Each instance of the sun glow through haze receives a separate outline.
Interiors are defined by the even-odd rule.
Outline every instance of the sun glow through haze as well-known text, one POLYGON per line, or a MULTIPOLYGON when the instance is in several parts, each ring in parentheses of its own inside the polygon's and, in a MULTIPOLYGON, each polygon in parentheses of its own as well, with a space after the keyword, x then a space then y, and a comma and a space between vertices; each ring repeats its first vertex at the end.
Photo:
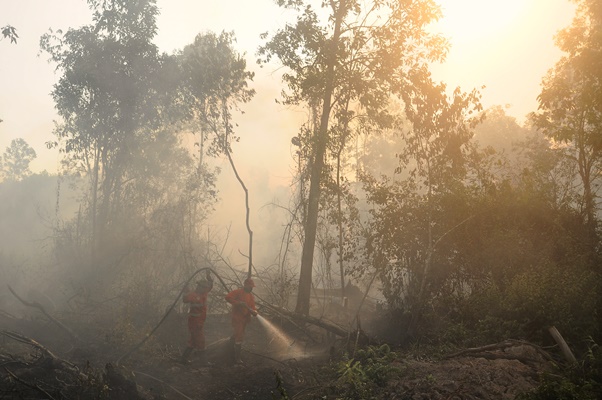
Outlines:
MULTIPOLYGON (((484 86, 482 103, 486 107, 510 104, 509 114, 519 119, 537 108, 536 97, 540 90, 541 79, 562 54, 554 45, 553 36, 560 29, 570 25, 575 7, 569 0, 435 0, 441 5, 443 16, 433 29, 450 39, 451 48, 445 63, 432 66, 434 80, 445 82, 450 90, 458 86, 465 92, 484 86)), ((156 43, 161 51, 170 53, 191 43, 197 33, 207 31, 235 31, 237 51, 246 54, 248 66, 257 73, 251 86, 258 91, 252 102, 244 106, 245 115, 239 117, 237 131, 243 139, 234 146, 235 161, 249 188, 253 228, 258 229, 260 218, 272 218, 265 204, 288 191, 293 161, 290 141, 306 118, 305 113, 278 105, 275 101, 284 85, 278 77, 283 71, 277 67, 260 69, 255 63, 256 48, 265 42, 259 37, 262 32, 273 33, 291 19, 290 14, 279 8, 274 0, 224 0, 218 1, 156 0, 160 11, 156 43)), ((16 26, 19 37, 17 45, 0 40, 0 94, 0 147, 0 155, 14 138, 22 138, 34 148, 38 156, 31 166, 34 172, 48 171, 55 174, 60 165, 58 152, 46 148, 45 142, 53 140, 53 119, 57 118, 50 92, 60 75, 44 53, 39 57, 39 39, 49 28, 66 30, 91 23, 91 14, 84 0, 21 0, 2 2, 2 23, 16 26)), ((234 254, 246 246, 247 234, 244 222, 244 208, 237 203, 222 201, 214 214, 221 226, 229 227, 221 221, 234 221, 235 225, 223 235, 229 238, 234 254)), ((226 199, 240 200, 240 189, 225 160, 219 182, 221 195, 226 199)), ((260 265, 262 253, 271 263, 273 244, 256 231, 254 238, 254 255, 260 265)), ((240 265, 246 265, 247 260, 241 256, 240 265)))
POLYGON ((440 0, 443 16, 440 24, 441 30, 449 37, 452 43, 457 42, 475 42, 492 39, 499 35, 505 36, 512 32, 512 28, 526 15, 529 1, 523 0, 440 0))
POLYGON ((434 65, 432 69, 434 77, 445 82, 451 90, 458 86, 466 92, 478 87, 483 95, 482 102, 485 108, 497 105, 509 105, 508 112, 522 122, 526 114, 537 109, 536 97, 540 89, 541 79, 560 57, 562 53, 554 46, 554 37, 559 30, 569 25, 574 14, 575 6, 568 0, 437 0, 441 7, 442 17, 434 26, 434 30, 447 38, 451 47, 444 64, 434 65))

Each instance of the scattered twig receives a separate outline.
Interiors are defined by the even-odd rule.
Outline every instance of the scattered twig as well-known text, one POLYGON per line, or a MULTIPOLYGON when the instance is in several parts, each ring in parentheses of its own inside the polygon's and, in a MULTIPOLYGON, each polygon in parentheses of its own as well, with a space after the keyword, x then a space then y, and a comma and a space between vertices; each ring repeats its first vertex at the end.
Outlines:
POLYGON ((153 376, 143 372, 139 371, 134 371, 134 373, 138 374, 143 375, 156 381, 168 387, 185 398, 189 400, 193 400, 193 399, 189 397, 174 387, 159 379, 153 376))
POLYGON ((313 387, 308 387, 303 389, 292 396, 291 399, 295 399, 299 396, 306 393, 306 392, 323 389, 323 386, 311 386, 313 387))
POLYGON ((283 362, 270 357, 262 354, 252 352, 246 349, 242 349, 246 352, 255 356, 261 357, 275 362, 286 366, 286 363, 283 362))
POLYGON ((224 385, 222 385, 233 397, 231 398, 235 398, 236 397, 236 393, 234 392, 228 387, 224 385))
POLYGON ((18 382, 30 388, 40 392, 41 393, 46 396, 47 399, 51 400, 55 400, 56 399, 52 396, 46 391, 37 385, 28 383, 17 376, 8 369, 4 368, 7 373, 14 379, 18 382))

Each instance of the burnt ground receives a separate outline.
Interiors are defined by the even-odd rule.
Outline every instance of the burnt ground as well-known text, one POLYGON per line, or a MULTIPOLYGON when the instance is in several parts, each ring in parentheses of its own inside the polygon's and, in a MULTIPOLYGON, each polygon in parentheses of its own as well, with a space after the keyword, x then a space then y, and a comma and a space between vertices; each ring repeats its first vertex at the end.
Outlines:
MULTIPOLYGON (((282 399, 282 389, 291 399, 338 399, 343 383, 337 380, 332 365, 339 362, 344 350, 353 351, 354 340, 332 340, 322 329, 310 328, 311 338, 296 325, 282 326, 290 335, 291 340, 283 345, 255 319, 249 326, 242 354, 244 365, 232 365, 227 338, 231 335, 228 315, 210 315, 206 323, 206 330, 209 358, 213 365, 206 368, 194 355, 186 366, 178 362, 179 355, 186 342, 186 315, 172 313, 147 342, 117 365, 117 361, 145 336, 139 332, 149 332, 152 325, 142 329, 126 322, 111 328, 101 328, 107 325, 77 320, 80 325, 69 325, 73 332, 77 332, 78 339, 72 338, 64 329, 43 317, 23 319, 0 313, 0 390, 0 399, 24 398, 81 399, 282 399), (39 344, 23 343, 24 338, 33 339, 39 344)), ((514 342, 484 351, 471 351, 446 359, 432 360, 398 354, 391 364, 398 371, 384 387, 370 393, 371 398, 394 399, 510 399, 537 386, 539 377, 549 363, 535 348, 527 344, 514 342)))

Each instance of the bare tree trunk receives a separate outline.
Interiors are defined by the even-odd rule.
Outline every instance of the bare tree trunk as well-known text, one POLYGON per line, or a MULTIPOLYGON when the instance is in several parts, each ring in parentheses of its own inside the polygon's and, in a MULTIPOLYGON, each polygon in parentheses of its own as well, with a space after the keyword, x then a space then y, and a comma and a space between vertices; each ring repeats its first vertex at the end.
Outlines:
POLYGON ((575 363, 576 359, 565 340, 564 340, 562 336, 555 326, 551 326, 548 330, 551 335, 559 346, 566 360, 571 363, 575 363))
POLYGON ((96 255, 98 230, 97 225, 97 215, 98 193, 98 189, 100 162, 99 158, 100 158, 98 142, 94 151, 94 162, 92 174, 91 191, 91 208, 90 212, 91 216, 91 229, 90 248, 91 264, 95 263, 96 255))
POLYGON ((321 180, 328 137, 328 131, 334 83, 336 56, 336 51, 339 40, 342 21, 345 8, 339 2, 339 9, 333 9, 335 16, 335 24, 327 68, 326 82, 322 106, 320 125, 315 143, 316 148, 311 168, 307 218, 305 228, 305 235, 302 254, 297 302, 295 311, 300 314, 309 315, 314 251, 316 238, 321 186, 321 180))
MULTIPOLYGON (((341 286, 341 299, 345 300, 345 276, 344 259, 343 223, 341 192, 341 155, 344 149, 347 131, 345 126, 345 132, 342 134, 340 147, 337 154, 337 191, 338 233, 339 259, 339 263, 341 286)), ((347 307, 347 303, 343 302, 345 308, 347 307)))

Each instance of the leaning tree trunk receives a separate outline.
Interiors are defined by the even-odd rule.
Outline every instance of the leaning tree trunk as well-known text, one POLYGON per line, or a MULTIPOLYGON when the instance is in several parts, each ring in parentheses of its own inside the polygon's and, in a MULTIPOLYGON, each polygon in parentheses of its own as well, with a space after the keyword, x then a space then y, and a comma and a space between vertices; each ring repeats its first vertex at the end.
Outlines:
POLYGON ((248 247, 248 268, 247 277, 250 278, 252 274, 253 262, 253 232, 250 226, 250 218, 249 195, 248 190, 237 170, 230 152, 228 139, 230 134, 230 127, 227 101, 223 101, 223 114, 225 130, 226 131, 224 145, 224 150, 234 173, 245 194, 245 222, 249 238, 248 247))

